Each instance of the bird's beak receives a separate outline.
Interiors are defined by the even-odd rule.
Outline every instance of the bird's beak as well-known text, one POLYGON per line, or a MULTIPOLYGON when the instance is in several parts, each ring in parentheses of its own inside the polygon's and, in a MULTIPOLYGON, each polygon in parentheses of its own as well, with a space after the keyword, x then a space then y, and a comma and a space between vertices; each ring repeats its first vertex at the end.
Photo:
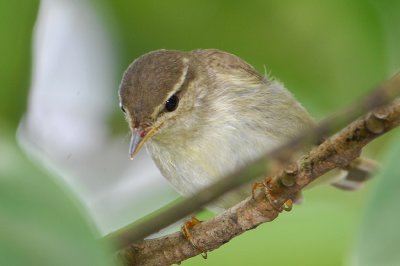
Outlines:
POLYGON ((140 127, 133 130, 131 139, 130 144, 129 153, 131 161, 132 160, 142 147, 147 140, 152 136, 153 136, 156 131, 159 127, 153 127, 148 130, 145 130, 140 127))

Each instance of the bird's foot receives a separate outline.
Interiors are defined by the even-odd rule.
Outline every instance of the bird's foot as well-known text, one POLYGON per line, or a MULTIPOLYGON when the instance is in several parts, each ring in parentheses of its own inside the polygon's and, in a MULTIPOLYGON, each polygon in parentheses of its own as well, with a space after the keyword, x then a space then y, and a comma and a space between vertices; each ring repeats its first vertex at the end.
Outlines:
POLYGON ((191 220, 186 221, 181 227, 181 231, 184 236, 196 250, 198 250, 203 258, 206 259, 207 259, 207 252, 202 249, 195 243, 192 235, 190 231, 191 228, 200 223, 202 222, 195 217, 193 216, 192 215, 191 220))
POLYGON ((261 182, 257 182, 253 183, 252 188, 252 198, 255 199, 255 195, 256 191, 258 188, 262 188, 267 199, 272 207, 279 212, 285 211, 289 211, 292 209, 293 203, 292 199, 288 199, 282 206, 278 206, 277 204, 277 200, 271 195, 270 190, 270 185, 269 185, 273 178, 269 177, 265 179, 261 182))

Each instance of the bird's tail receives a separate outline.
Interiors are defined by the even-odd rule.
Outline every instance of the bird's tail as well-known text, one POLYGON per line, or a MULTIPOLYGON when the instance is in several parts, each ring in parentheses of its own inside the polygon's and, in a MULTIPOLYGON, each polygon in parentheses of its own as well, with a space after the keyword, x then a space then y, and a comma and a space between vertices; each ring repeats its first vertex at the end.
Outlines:
POLYGON ((322 176, 318 178, 314 181, 308 186, 305 188, 307 189, 324 184, 329 184, 339 189, 348 191, 352 191, 360 189, 366 181, 370 179, 378 169, 379 165, 376 161, 362 157, 356 159, 345 169, 337 169, 330 171, 322 176))
POLYGON ((366 181, 370 179, 377 171, 380 165, 375 161, 364 157, 356 158, 346 169, 341 170, 337 177, 332 180, 331 185, 339 189, 351 191, 360 189, 366 181))

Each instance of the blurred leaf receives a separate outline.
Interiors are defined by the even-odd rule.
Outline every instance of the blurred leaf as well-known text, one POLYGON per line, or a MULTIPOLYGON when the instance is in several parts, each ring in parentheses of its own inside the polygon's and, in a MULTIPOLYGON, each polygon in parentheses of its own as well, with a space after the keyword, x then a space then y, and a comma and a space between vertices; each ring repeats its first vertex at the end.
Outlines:
POLYGON ((84 210, 62 186, 51 179, 50 175, 37 166, 26 159, 15 141, 15 130, 23 113, 25 112, 30 79, 31 49, 31 35, 39 4, 39 0, 17 0, 15 1, 0 1, 0 30, 1 34, 0 51, 2 59, 0 63, 0 197, 0 265, 111 265, 111 260, 107 248, 99 244, 93 226, 88 218, 83 214, 84 210))
POLYGON ((397 132, 396 138, 392 139, 393 143, 389 144, 390 150, 387 155, 385 162, 382 167, 382 171, 378 178, 380 180, 372 199, 369 203, 366 215, 361 225, 356 243, 355 252, 352 257, 352 265, 368 266, 383 265, 400 265, 400 255, 399 251, 400 243, 400 231, 399 227, 400 219, 400 169, 399 165, 400 151, 400 132, 397 132))
POLYGON ((28 161, 19 149, 13 138, 11 131, 7 131, 0 123, 0 212, 0 265, 111 265, 110 257, 106 255, 106 249, 98 243, 97 238, 89 221, 83 214, 82 208, 73 200, 71 196, 50 178, 48 174, 28 161))

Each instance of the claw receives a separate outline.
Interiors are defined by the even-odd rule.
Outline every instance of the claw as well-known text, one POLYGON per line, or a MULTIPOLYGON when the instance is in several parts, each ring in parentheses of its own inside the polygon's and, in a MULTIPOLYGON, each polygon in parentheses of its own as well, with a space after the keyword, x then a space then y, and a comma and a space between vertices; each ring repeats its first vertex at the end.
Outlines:
POLYGON ((289 211, 292 209, 293 203, 292 199, 288 199, 282 206, 277 206, 276 203, 277 202, 271 194, 269 190, 269 183, 273 180, 271 179, 273 178, 269 177, 261 182, 257 182, 253 183, 252 188, 252 198, 255 199, 255 193, 258 188, 264 188, 264 192, 267 199, 273 208, 279 212, 285 211, 289 211))
POLYGON ((293 201, 292 199, 288 199, 284 204, 283 207, 282 205, 283 210, 288 212, 292 210, 293 205, 293 201))
POLYGON ((252 199, 255 199, 255 193, 258 188, 265 188, 265 184, 262 182, 255 182, 254 184, 253 182, 252 189, 252 199))
POLYGON ((181 227, 181 231, 184 236, 196 250, 198 250, 203 258, 206 259, 207 259, 207 252, 202 249, 196 244, 194 243, 192 234, 190 233, 190 229, 196 225, 197 224, 201 223, 201 221, 196 218, 193 216, 192 215, 191 220, 185 222, 181 227))

